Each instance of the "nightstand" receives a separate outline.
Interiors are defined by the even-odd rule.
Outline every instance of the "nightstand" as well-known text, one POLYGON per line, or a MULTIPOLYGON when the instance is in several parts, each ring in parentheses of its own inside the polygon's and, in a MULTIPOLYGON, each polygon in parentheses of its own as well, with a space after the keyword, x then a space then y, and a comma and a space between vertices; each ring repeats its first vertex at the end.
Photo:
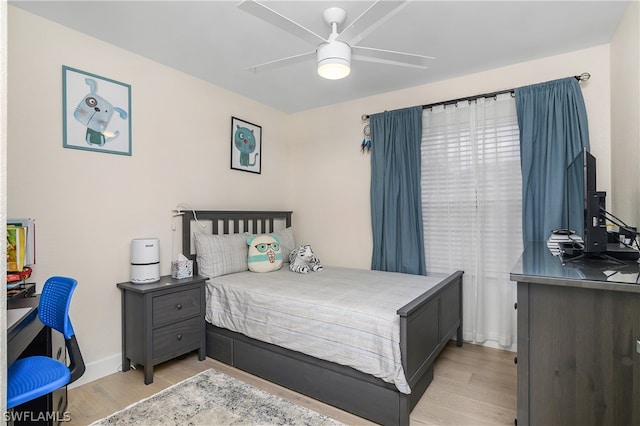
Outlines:
POLYGON ((122 371, 128 371, 131 365, 139 364, 144 366, 145 385, 153 382, 153 366, 198 349, 199 360, 204 360, 206 355, 205 330, 205 276, 198 276, 182 279, 174 279, 169 276, 162 276, 158 282, 149 284, 134 284, 130 282, 117 283, 117 287, 121 289, 122 311, 122 371))

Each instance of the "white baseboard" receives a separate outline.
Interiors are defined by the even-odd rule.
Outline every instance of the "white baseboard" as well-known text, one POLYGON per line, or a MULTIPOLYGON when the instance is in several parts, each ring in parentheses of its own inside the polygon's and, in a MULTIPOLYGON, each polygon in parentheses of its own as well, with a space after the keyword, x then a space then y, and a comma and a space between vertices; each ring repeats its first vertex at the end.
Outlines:
POLYGON ((488 347, 496 349, 504 350, 512 352, 517 352, 517 344, 515 343, 510 346, 511 347, 506 347, 500 346, 497 342, 489 340, 481 343, 475 343, 477 344, 488 347))
POLYGON ((120 353, 86 364, 86 372, 75 382, 68 386, 68 390, 74 388, 101 378, 121 371, 122 356, 120 353))

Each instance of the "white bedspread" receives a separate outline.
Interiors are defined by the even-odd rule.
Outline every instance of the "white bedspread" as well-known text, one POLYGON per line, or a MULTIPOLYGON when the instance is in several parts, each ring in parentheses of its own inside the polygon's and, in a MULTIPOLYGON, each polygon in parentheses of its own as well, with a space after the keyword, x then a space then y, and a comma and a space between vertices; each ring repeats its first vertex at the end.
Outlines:
POLYGON ((443 278, 364 270, 326 267, 323 271, 304 274, 293 273, 284 267, 278 271, 268 273, 240 272, 210 279, 207 286, 207 305, 206 320, 214 325, 244 334, 250 337, 336 363, 349 366, 394 384, 401 393, 411 393, 402 367, 399 340, 399 318, 397 310, 440 282, 443 278))

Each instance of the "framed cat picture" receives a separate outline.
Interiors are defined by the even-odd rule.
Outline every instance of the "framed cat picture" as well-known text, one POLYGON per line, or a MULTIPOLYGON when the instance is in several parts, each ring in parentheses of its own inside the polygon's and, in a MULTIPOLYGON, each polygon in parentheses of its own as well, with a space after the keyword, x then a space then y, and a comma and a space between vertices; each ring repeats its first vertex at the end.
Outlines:
POLYGON ((231 169, 239 170, 259 174, 261 173, 262 135, 262 128, 260 126, 232 116, 231 125, 231 169))

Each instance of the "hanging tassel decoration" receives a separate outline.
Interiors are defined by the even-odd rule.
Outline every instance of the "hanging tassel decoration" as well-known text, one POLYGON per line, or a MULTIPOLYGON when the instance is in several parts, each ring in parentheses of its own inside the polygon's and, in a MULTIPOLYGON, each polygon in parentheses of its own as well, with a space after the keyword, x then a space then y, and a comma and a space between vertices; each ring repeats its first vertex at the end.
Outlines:
POLYGON ((372 144, 371 145, 371 140, 369 140, 365 138, 363 138, 363 139, 360 146, 361 146, 361 151, 364 155, 365 151, 367 152, 370 152, 372 144))
POLYGON ((367 138, 370 136, 370 127, 367 123, 364 127, 363 132, 365 137, 363 139, 361 143, 361 151, 364 155, 365 150, 367 151, 365 152, 370 152, 371 148, 371 140, 367 138))

